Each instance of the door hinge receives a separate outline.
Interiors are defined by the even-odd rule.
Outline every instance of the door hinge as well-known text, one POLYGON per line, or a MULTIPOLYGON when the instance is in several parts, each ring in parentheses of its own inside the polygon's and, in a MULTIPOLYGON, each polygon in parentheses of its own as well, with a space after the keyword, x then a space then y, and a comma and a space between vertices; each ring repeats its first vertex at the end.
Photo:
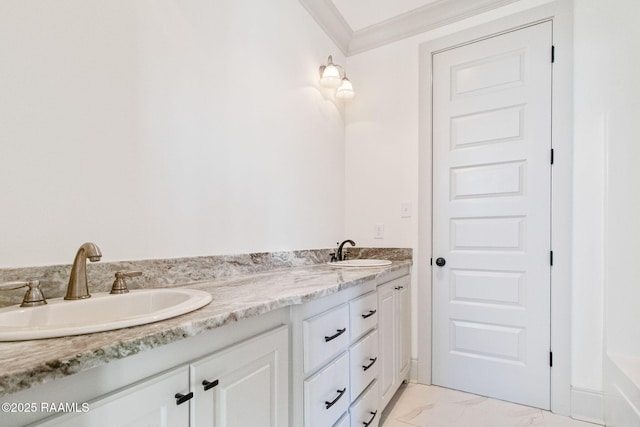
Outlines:
POLYGON ((550 265, 553 266, 554 256, 553 251, 550 251, 550 265))
POLYGON ((551 62, 554 63, 555 61, 555 46, 552 45, 551 50, 551 62))
POLYGON ((550 164, 553 165, 554 163, 554 150, 552 147, 550 157, 550 164))
POLYGON ((550 350, 549 357, 549 364, 551 368, 553 365, 553 354, 550 350))

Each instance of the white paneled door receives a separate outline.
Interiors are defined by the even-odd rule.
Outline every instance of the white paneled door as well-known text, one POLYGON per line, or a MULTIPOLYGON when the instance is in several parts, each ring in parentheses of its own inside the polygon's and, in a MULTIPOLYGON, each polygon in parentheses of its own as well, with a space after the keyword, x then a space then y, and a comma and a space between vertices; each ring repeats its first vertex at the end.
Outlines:
POLYGON ((550 408, 550 268, 551 133, 552 23, 545 22, 437 53, 433 57, 433 358, 432 375, 434 384, 546 409, 550 408))

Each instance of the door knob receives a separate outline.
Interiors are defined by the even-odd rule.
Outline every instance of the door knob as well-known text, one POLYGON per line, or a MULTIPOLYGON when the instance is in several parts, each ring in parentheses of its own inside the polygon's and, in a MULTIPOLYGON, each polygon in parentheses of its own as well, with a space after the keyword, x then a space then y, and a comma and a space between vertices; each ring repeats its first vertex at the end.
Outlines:
POLYGON ((436 259, 436 265, 440 267, 444 266, 446 264, 446 260, 444 258, 440 257, 436 259))

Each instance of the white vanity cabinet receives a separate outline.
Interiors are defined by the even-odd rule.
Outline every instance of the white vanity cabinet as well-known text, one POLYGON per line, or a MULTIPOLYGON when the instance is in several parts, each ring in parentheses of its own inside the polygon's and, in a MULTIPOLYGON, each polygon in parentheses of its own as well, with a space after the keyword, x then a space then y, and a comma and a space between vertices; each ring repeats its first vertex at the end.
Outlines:
POLYGON ((385 407, 398 389, 402 381, 407 380, 409 375, 410 361, 410 275, 405 275, 379 285, 377 289, 379 313, 379 349, 380 357, 379 388, 381 407, 385 407))
MULTIPOLYGON (((375 282, 373 281, 342 291, 336 294, 292 308, 292 344, 293 352, 292 375, 292 425, 308 427, 348 426, 353 424, 352 406, 363 393, 367 395, 377 377, 378 346, 377 333, 378 312, 375 282)), ((369 399, 368 403, 374 404, 377 412, 377 387, 375 403, 369 399)))
MULTIPOLYGON (((121 343, 126 357, 108 359, 110 363, 99 363, 94 367, 2 397, 5 403, 46 402, 54 404, 68 403, 70 412, 53 414, 40 410, 36 413, 4 413, 0 422, 3 427, 26 426, 147 426, 196 427, 206 426, 229 427, 376 427, 384 409, 402 381, 408 378, 410 349, 409 267, 385 272, 333 294, 297 305, 290 305, 197 333, 190 337, 146 350, 144 342, 121 343)), ((95 336, 99 340, 117 336, 117 331, 95 336)), ((151 340, 162 340, 161 334, 149 335, 151 340)))

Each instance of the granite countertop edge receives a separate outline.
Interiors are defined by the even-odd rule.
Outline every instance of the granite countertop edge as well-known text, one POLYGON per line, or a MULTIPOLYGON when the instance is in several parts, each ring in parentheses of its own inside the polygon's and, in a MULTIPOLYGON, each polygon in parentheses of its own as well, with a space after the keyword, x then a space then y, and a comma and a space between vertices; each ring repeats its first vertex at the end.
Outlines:
POLYGON ((47 339, 0 343, 0 362, 3 366, 0 376, 0 396, 11 394, 57 379, 71 375, 158 347, 203 333, 228 324, 290 306, 305 303, 358 285, 412 265, 412 260, 394 261, 390 266, 367 268, 336 268, 323 264, 318 264, 229 277, 192 283, 181 286, 211 292, 213 297, 212 302, 198 310, 163 321, 127 328, 90 334, 47 339))

